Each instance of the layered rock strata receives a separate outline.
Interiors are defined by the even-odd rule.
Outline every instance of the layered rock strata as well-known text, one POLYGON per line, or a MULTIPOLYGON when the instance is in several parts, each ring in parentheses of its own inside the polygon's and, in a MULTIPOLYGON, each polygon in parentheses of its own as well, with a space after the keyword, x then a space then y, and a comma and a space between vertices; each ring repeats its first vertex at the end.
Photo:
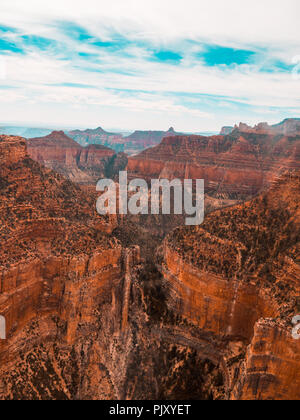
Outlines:
MULTIPOLYGON (((220 211, 209 216, 201 227, 177 229, 165 240, 162 261, 162 271, 168 296, 169 307, 203 332, 213 334, 216 342, 221 339, 225 344, 220 348, 219 355, 227 386, 227 398, 238 399, 300 399, 300 381, 299 383, 300 341, 292 338, 292 318, 299 314, 300 278, 300 212, 299 204, 300 182, 300 172, 287 173, 275 182, 270 191, 258 198, 243 205, 220 211), (239 349, 236 356, 228 359, 227 349, 239 349)), ((216 356, 213 352, 211 357, 205 356, 214 361, 216 356)))
POLYGON ((95 212, 95 197, 86 193, 78 186, 31 160, 27 154, 25 139, 0 136, 0 194, 1 198, 0 213, 1 224, 0 231, 0 313, 6 320, 6 340, 0 340, 0 399, 66 399, 89 398, 116 398, 118 391, 118 382, 114 383, 113 375, 105 365, 105 357, 100 355, 108 352, 99 338, 101 333, 110 337, 110 329, 117 332, 121 329, 120 317, 122 304, 112 305, 117 296, 122 303, 124 270, 122 246, 109 234, 113 228, 108 219, 97 216, 95 212), (102 330, 103 313, 107 318, 109 328, 102 330))
POLYGON ((134 157, 129 158, 128 167, 130 178, 146 178, 147 180, 161 178, 173 179, 178 178, 205 179, 206 193, 211 197, 218 199, 244 200, 255 195, 262 190, 268 187, 273 180, 286 169, 300 169, 300 134, 278 135, 262 132, 247 132, 236 128, 230 135, 206 137, 200 136, 176 136, 164 139, 159 146, 147 150, 134 157))
POLYGON ((41 164, 63 175, 72 181, 77 183, 95 185, 101 177, 105 177, 107 173, 113 173, 119 169, 115 166, 119 161, 123 169, 126 165, 127 161, 123 157, 116 154, 113 150, 101 145, 90 145, 83 147, 67 136, 62 132, 52 132, 49 136, 27 140, 28 148, 28 152, 31 158, 41 164))

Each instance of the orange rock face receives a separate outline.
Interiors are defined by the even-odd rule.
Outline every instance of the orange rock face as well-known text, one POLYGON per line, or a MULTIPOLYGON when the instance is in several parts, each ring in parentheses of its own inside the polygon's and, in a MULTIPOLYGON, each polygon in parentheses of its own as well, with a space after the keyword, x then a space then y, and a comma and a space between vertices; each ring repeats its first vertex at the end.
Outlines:
POLYGON ((228 399, 300 399, 299 377, 300 341, 292 338, 292 318, 299 314, 300 274, 300 215, 299 210, 300 172, 286 174, 276 181, 268 193, 244 205, 217 212, 208 217, 202 227, 193 228, 178 228, 167 239, 164 246, 162 270, 169 295, 169 306, 203 331, 215 335, 215 341, 222 339, 225 344, 219 354, 227 382, 228 399), (240 342, 245 351, 237 352, 236 356, 228 360, 228 351, 240 346, 240 342))
MULTIPOLYGON (((128 246, 140 239, 145 242, 153 239, 131 221, 127 230, 122 230, 116 219, 101 217, 95 213, 96 195, 88 188, 82 187, 34 161, 28 155, 24 138, 0 136, 0 315, 5 317, 7 340, 0 340, 0 399, 294 399, 299 399, 300 342, 292 337, 292 318, 300 313, 300 287, 299 208, 300 172, 290 171, 273 181, 268 192, 247 203, 216 212, 208 217, 202 226, 191 228, 179 228, 167 237, 156 258, 160 273, 154 267, 154 251, 144 262, 138 246, 128 246), (124 246, 112 236, 117 232, 124 246)), ((180 163, 155 160, 148 167, 149 174, 159 171, 170 177, 177 173, 187 176, 194 166, 185 164, 190 145, 199 146, 198 136, 190 142, 183 140, 184 150, 177 147, 176 138, 165 140, 165 147, 180 156, 180 163)), ((278 158, 271 163, 269 151, 265 153, 267 166, 277 165, 283 155, 293 168, 298 158, 298 137, 279 137, 277 142, 265 143, 266 150, 277 150, 278 158)), ((229 153, 223 150, 229 139, 222 135, 207 140, 205 150, 212 157, 222 152, 232 167, 242 168, 237 158, 229 161, 229 153)), ((234 156, 251 156, 253 145, 245 134, 229 147, 234 156)), ((69 156, 53 151, 52 158, 69 168, 73 165, 73 151, 69 156)), ((93 154, 82 152, 75 162, 91 167, 98 163, 93 154)), ((195 165, 196 171, 205 169, 199 151, 200 166, 195 165)), ((66 139, 65 149, 71 146, 66 139)))
POLYGON ((198 136, 177 136, 164 139, 159 146, 147 150, 135 157, 129 158, 128 169, 131 178, 141 177, 148 179, 162 177, 171 179, 176 178, 196 178, 205 180, 207 195, 218 198, 243 199, 253 196, 268 185, 285 169, 300 169, 300 134, 293 134, 286 136, 267 133, 242 131, 237 128, 229 135, 208 137, 198 136))
MULTIPOLYGON (((0 314, 6 318, 6 340, 0 340, 0 399, 60 399, 89 398, 114 398, 116 391, 109 373, 104 367, 105 359, 95 355, 104 351, 97 340, 101 330, 102 311, 104 307, 112 329, 118 332, 120 321, 117 308, 111 309, 112 296, 118 296, 124 275, 122 247, 109 233, 113 228, 106 219, 95 215, 95 196, 86 193, 78 186, 31 160, 27 154, 25 141, 21 138, 0 136, 0 155, 2 159, 0 167, 0 217, 1 221, 0 234, 0 314)), ((106 329, 103 334, 111 334, 106 329)))
POLYGON ((0 166, 0 239, 0 315, 5 317, 7 340, 0 340, 0 399, 137 399, 168 398, 193 396, 188 388, 192 385, 196 397, 206 399, 210 397, 210 381, 207 386, 203 383, 202 374, 213 381, 219 376, 212 363, 201 359, 196 349, 184 344, 185 337, 177 336, 169 332, 169 323, 173 329, 172 315, 168 316, 162 329, 161 322, 167 310, 160 286, 156 284, 160 277, 156 271, 152 275, 141 266, 139 248, 135 246, 125 250, 110 233, 113 228, 109 219, 95 215, 96 197, 63 177, 41 166, 28 157, 24 140, 20 138, 0 136, 0 156, 6 156, 0 166))
POLYGON ((176 136, 177 135, 181 135, 180 133, 176 133, 172 126, 168 131, 136 131, 127 137, 123 138, 126 143, 126 149, 132 152, 128 154, 135 154, 147 148, 152 147, 157 145, 161 142, 163 138, 168 137, 176 136))
POLYGON ((48 136, 41 138, 31 139, 27 141, 29 154, 32 159, 47 167, 56 171, 69 178, 71 181, 83 184, 95 184, 100 178, 104 176, 108 168, 113 164, 117 154, 112 150, 104 146, 98 145, 90 145, 86 147, 81 146, 62 132, 53 132, 48 136))

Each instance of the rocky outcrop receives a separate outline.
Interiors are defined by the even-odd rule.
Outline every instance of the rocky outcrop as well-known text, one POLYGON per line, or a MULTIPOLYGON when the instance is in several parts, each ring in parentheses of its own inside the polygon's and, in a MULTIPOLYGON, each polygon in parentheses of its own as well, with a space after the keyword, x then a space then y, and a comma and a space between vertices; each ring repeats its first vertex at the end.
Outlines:
POLYGON ((176 133, 172 127, 167 131, 137 131, 126 137, 121 134, 113 133, 109 133, 105 131, 100 127, 94 130, 88 129, 83 131, 79 130, 75 130, 68 132, 68 135, 82 146, 94 144, 102 145, 111 148, 118 153, 122 152, 128 155, 134 155, 149 147, 157 146, 163 138, 176 135, 180 135, 180 133, 176 133))
POLYGON ((232 126, 226 126, 222 127, 222 128, 220 132, 220 135, 227 135, 231 134, 234 129, 234 127, 232 126))
MULTIPOLYGON (((253 127, 246 125, 248 124, 241 123, 235 126, 232 131, 235 130, 246 133, 267 134, 289 136, 297 134, 300 135, 300 118, 289 118, 284 120, 278 124, 272 125, 270 126, 267 122, 259 123, 253 127)), ((230 133, 225 133, 228 134, 230 133)))
POLYGON ((86 193, 78 186, 31 160, 27 154, 25 139, 0 136, 0 195, 1 199, 0 210, 0 313, 6 320, 6 340, 0 340, 0 399, 66 399, 89 398, 115 398, 118 392, 118 383, 113 380, 114 373, 110 373, 105 360, 100 354, 109 352, 101 343, 106 336, 111 337, 110 331, 120 331, 121 326, 120 319, 121 308, 110 306, 116 297, 122 306, 122 284, 124 276, 122 246, 109 234, 113 228, 108 219, 95 215, 95 197, 86 193), (102 330, 103 317, 107 317, 108 328, 102 330))
POLYGON ((292 338, 292 318, 299 314, 300 276, 300 217, 299 208, 300 172, 287 173, 276 181, 269 192, 243 205, 220 211, 209 216, 201 227, 191 228, 178 228, 166 239, 162 256, 162 270, 170 308, 185 318, 189 324, 194 325, 206 334, 213 334, 215 343, 223 341, 218 354, 217 345, 211 356, 206 352, 205 356, 214 362, 219 354, 221 369, 226 380, 227 397, 234 399, 300 399, 299 376, 300 342, 292 338))
POLYGON ((105 146, 112 149, 117 153, 126 151, 126 149, 122 134, 115 133, 111 133, 107 132, 100 127, 95 129, 79 130, 74 130, 67 132, 68 136, 75 140, 78 143, 84 147, 91 145, 100 145, 105 146))
MULTIPOLYGON (((28 152, 32 159, 49 168, 63 175, 72 181, 82 184, 90 184, 95 185, 100 178, 106 176, 106 173, 113 173, 114 170, 119 171, 116 162, 120 161, 121 166, 124 159, 118 157, 114 151, 104 146, 95 144, 84 147, 81 146, 62 132, 52 132, 49 136, 27 140, 28 148, 28 152)), ((122 167, 126 167, 126 162, 124 162, 122 167)))
POLYGON ((272 126, 272 131, 276 133, 285 135, 298 134, 300 133, 300 119, 298 118, 288 118, 290 119, 286 119, 280 123, 272 126))
POLYGON ((157 146, 161 142, 163 138, 168 137, 177 136, 182 134, 176 132, 172 126, 168 131, 136 131, 129 136, 124 138, 127 144, 126 148, 132 152, 127 154, 131 155, 139 153, 141 151, 150 147, 157 146))
POLYGON ((300 135, 277 135, 243 131, 236 129, 230 135, 206 137, 200 136, 177 136, 165 138, 159 146, 147 150, 134 157, 130 157, 128 163, 129 178, 145 178, 149 180, 153 178, 180 178, 205 179, 206 195, 218 199, 244 200, 253 196, 271 184, 274 179, 286 169, 300 169, 300 135))
POLYGON ((28 157, 24 139, 12 137, 0 137, 0 154, 2 158, 0 168, 0 315, 6 319, 6 340, 0 340, 0 399, 40 399, 44 400, 79 399, 120 399, 185 398, 191 397, 206 399, 211 398, 210 383, 219 378, 214 364, 199 357, 198 345, 172 335, 168 328, 173 328, 171 313, 166 317, 164 295, 160 293, 159 275, 153 268, 143 267, 138 246, 124 248, 110 233, 115 226, 111 224, 109 219, 95 215, 96 197, 63 177, 41 166, 28 157), (163 319, 168 320, 163 331, 160 326, 163 319))
POLYGON ((24 139, 12 137, 0 137, 0 155, 5 157, 0 164, 0 239, 0 316, 5 318, 7 326, 7 340, 0 340, 0 399, 116 399, 188 398, 209 399, 223 395, 223 380, 217 367, 218 361, 213 362, 202 358, 203 339, 196 334, 192 338, 165 304, 165 298, 160 285, 160 274, 141 259, 138 246, 124 248, 110 233, 114 227, 108 218, 96 216, 94 209, 96 197, 57 174, 41 166, 28 157, 24 139))

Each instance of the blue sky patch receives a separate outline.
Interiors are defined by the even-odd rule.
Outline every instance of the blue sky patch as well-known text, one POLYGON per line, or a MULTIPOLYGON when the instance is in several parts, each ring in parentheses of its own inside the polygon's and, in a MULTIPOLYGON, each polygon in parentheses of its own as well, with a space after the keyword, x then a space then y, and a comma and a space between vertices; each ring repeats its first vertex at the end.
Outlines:
POLYGON ((267 63, 263 63, 260 69, 260 71, 268 73, 281 72, 291 72, 294 67, 294 65, 292 64, 288 64, 279 60, 271 61, 270 59, 267 63))
POLYGON ((218 46, 208 46, 204 52, 199 54, 199 57, 203 58, 206 65, 211 66, 227 65, 228 66, 236 64, 237 65, 249 64, 254 57, 256 53, 252 51, 218 46))
POLYGON ((88 41, 93 39, 92 35, 84 28, 76 24, 71 22, 67 22, 63 21, 58 23, 58 27, 62 30, 61 31, 71 38, 78 41, 85 42, 83 41, 88 41))
POLYGON ((78 52, 78 56, 81 58, 89 60, 95 59, 99 58, 99 55, 98 54, 83 52, 78 52))
POLYGON ((87 84, 79 83, 71 83, 66 82, 62 83, 50 84, 48 86, 66 87, 73 88, 81 88, 92 89, 96 88, 96 86, 87 84))
POLYGON ((5 33, 14 33, 18 32, 17 29, 7 26, 3 25, 0 24, 0 32, 5 33))
POLYGON ((179 54, 175 52, 166 50, 162 50, 162 51, 155 52, 153 56, 155 60, 162 62, 170 62, 175 64, 180 62, 181 61, 183 57, 179 54))
POLYGON ((11 53, 9 52, 16 53, 23 53, 24 51, 14 43, 2 38, 2 40, 0 37, 0 53, 11 53))
POLYGON ((33 35, 25 35, 21 37, 21 41, 27 46, 34 47, 41 50, 46 50, 50 48, 55 47, 57 44, 54 40, 46 38, 33 35))
POLYGON ((106 40, 101 39, 96 36, 92 35, 89 31, 82 27, 74 23, 68 22, 60 22, 58 25, 61 31, 73 40, 78 41, 83 45, 88 45, 99 48, 108 48, 114 50, 122 49, 125 45, 130 44, 128 40, 117 33, 113 33, 110 39, 106 40))

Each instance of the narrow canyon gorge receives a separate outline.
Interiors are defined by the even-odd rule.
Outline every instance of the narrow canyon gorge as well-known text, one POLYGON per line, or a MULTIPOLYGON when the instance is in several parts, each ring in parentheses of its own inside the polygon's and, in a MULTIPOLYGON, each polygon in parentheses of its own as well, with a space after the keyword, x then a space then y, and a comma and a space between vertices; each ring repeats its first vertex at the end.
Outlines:
POLYGON ((0 314, 6 318, 7 340, 0 340, 0 399, 128 399, 197 400, 300 399, 300 342, 292 337, 292 318, 300 313, 300 210, 299 203, 300 181, 300 136, 299 131, 275 133, 263 126, 253 129, 240 125, 219 136, 173 136, 162 139, 161 144, 131 158, 100 145, 83 147, 62 132, 55 132, 46 137, 25 141, 22 137, 0 136, 0 273, 0 314), (206 217, 203 226, 183 228, 180 217, 171 221, 159 216, 98 216, 95 206, 97 196, 93 185, 103 176, 114 177, 127 166, 129 178, 204 178, 206 187, 206 217))

